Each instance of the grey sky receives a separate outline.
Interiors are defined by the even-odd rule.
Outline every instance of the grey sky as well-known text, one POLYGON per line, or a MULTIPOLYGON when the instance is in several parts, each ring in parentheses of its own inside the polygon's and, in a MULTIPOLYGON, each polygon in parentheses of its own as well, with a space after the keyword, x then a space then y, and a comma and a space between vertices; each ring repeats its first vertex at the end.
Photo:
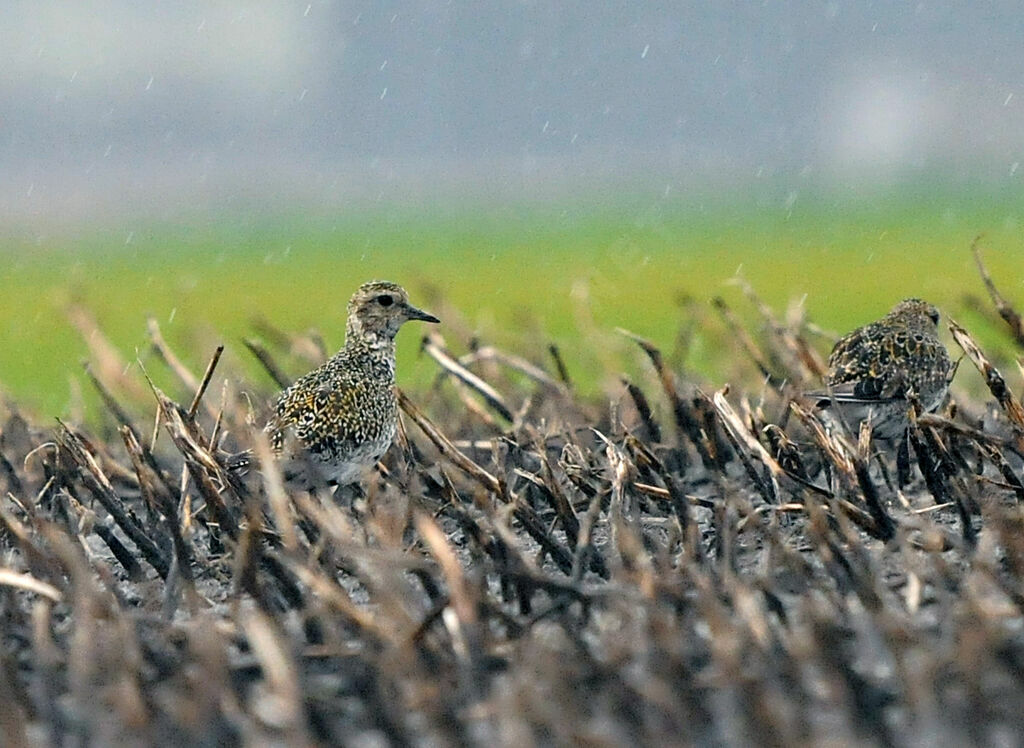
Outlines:
POLYGON ((435 190, 527 198, 539 183, 556 190, 644 178, 682 191, 720 182, 740 185, 760 179, 887 182, 904 174, 932 170, 1017 186, 1024 147, 1024 14, 1016 3, 786 2, 657 3, 653 2, 294 2, 59 2, 6 0, 0 35, 0 216, 44 218, 99 208, 151 212, 154 206, 199 200, 214 205, 242 194, 248 199, 326 203, 369 191, 388 199, 435 190))

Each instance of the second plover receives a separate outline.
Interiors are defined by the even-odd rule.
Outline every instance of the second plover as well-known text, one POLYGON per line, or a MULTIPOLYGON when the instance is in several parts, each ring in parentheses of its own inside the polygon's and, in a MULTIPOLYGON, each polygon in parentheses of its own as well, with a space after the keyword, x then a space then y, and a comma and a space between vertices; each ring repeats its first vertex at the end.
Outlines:
POLYGON ((828 361, 829 370, 826 379, 826 390, 807 394, 818 399, 818 408, 838 407, 840 417, 855 431, 863 421, 870 421, 874 437, 881 439, 893 439, 901 436, 907 427, 907 411, 911 397, 916 398, 925 412, 935 410, 945 398, 954 368, 946 349, 938 337, 939 312, 934 306, 920 299, 910 298, 899 302, 883 318, 848 333, 835 344, 828 361))

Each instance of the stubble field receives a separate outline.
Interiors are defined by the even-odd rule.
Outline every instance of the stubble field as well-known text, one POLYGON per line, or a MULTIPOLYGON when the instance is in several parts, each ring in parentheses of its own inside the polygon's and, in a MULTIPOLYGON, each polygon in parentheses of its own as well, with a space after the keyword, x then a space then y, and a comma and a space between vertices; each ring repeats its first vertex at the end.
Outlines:
MULTIPOLYGON (((903 211, 842 218, 795 216, 770 222, 657 216, 519 223, 389 221, 341 226, 286 223, 221 232, 139 232, 113 246, 111 236, 13 254, 2 300, 7 342, 0 375, 6 395, 0 415, 0 731, 13 745, 80 744, 701 744, 1013 744, 1024 729, 1024 481, 1024 426, 1018 361, 1024 337, 999 317, 969 250, 978 228, 990 228, 981 256, 1009 303, 1022 299, 1014 224, 1003 213, 968 218, 903 211), (419 330, 402 330, 398 381, 407 394, 400 438, 354 499, 279 489, 272 462, 241 476, 228 469, 229 455, 252 447, 275 384, 240 340, 247 337, 285 377, 296 377, 340 344, 345 299, 370 276, 394 279, 445 323, 420 354, 419 330), (832 335, 881 315, 900 297, 927 297, 964 326, 961 343, 981 349, 962 361, 949 403, 913 427, 907 465, 889 447, 827 432, 800 394, 817 387, 832 335)), ((953 357, 963 352, 946 328, 942 327, 953 357)))

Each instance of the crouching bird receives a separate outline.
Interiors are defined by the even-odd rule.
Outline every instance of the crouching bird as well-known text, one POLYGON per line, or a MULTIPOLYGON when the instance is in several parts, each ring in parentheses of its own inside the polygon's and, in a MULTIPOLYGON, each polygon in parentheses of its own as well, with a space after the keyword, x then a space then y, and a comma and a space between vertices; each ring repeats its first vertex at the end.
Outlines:
POLYGON ((908 427, 908 408, 912 398, 916 398, 924 412, 935 410, 943 401, 956 368, 938 337, 939 312, 934 306, 920 299, 910 298, 899 302, 881 319, 854 330, 841 338, 835 345, 829 358, 825 390, 807 393, 808 397, 817 398, 816 406, 845 423, 856 436, 862 422, 868 421, 875 439, 890 440, 901 438, 908 427))

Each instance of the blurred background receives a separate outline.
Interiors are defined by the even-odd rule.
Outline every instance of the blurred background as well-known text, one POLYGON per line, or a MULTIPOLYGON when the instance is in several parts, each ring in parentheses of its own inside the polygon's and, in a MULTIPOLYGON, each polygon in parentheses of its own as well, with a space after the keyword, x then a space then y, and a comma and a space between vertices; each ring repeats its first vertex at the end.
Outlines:
POLYGON ((87 346, 67 314, 78 303, 129 357, 146 357, 148 314, 199 363, 210 353, 187 347, 197 329, 233 345, 259 315, 288 330, 318 327, 333 349, 342 344, 344 302, 359 282, 380 276, 403 282, 423 304, 444 297, 463 314, 465 326, 497 339, 523 329, 571 343, 583 303, 599 326, 623 325, 656 339, 671 340, 685 312, 678 301, 737 293, 725 283, 739 270, 768 300, 783 307, 795 298, 823 325, 840 330, 878 316, 904 295, 924 295, 955 314, 964 294, 980 290, 968 246, 984 232, 990 265, 1010 299, 1024 301, 1020 223, 1024 151, 1024 56, 1019 53, 1024 20, 1016 3, 720 2, 301 2, 60 2, 7 0, 0 37, 0 387, 52 413, 67 409, 87 346))

